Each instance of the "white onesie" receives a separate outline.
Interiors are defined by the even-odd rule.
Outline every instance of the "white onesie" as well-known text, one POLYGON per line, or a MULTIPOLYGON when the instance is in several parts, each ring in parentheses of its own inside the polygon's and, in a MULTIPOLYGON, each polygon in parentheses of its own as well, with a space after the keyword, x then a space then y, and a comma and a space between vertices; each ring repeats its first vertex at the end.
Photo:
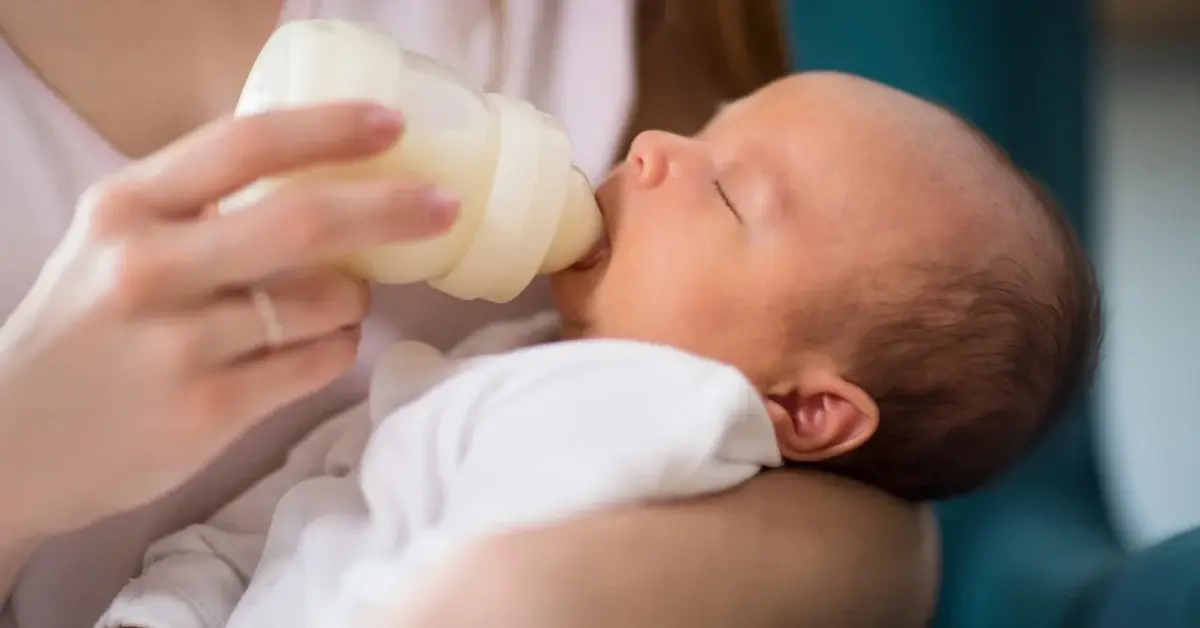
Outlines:
POLYGON ((622 504, 711 493, 732 487, 781 460, 770 421, 755 388, 734 368, 669 348, 630 341, 594 340, 532 345, 548 338, 555 326, 553 315, 487 326, 444 356, 423 343, 399 343, 377 366, 369 401, 323 424, 291 452, 283 468, 259 482, 205 524, 189 527, 154 544, 147 553, 142 575, 125 587, 96 626, 107 628, 217 628, 370 628, 403 612, 405 596, 434 563, 479 537, 622 504))

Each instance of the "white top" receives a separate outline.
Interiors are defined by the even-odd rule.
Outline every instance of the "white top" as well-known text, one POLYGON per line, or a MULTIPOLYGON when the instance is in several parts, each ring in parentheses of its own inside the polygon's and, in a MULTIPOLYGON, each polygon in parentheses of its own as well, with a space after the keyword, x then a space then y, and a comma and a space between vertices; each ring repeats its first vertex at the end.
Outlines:
POLYGON ((690 497, 728 489, 781 462, 772 423, 755 388, 734 368, 665 347, 628 341, 593 340, 540 345, 500 354, 479 355, 527 345, 554 330, 553 315, 493 326, 445 355, 419 342, 400 343, 385 356, 372 384, 370 400, 326 423, 294 449, 284 467, 229 504, 208 524, 192 526, 155 544, 147 554, 144 575, 128 584, 96 627, 101 628, 328 628, 394 626, 406 598, 437 563, 472 539, 520 526, 541 525, 592 510, 646 500, 690 497))
MULTIPOLYGON (((538 284, 525 297, 506 306, 459 302, 422 285, 378 290, 374 310, 365 330, 364 352, 358 369, 325 392, 267 421, 191 484, 149 507, 45 544, 24 571, 0 617, 0 628, 81 628, 90 625, 129 577, 135 574, 148 542, 205 517, 281 462, 283 454, 321 419, 362 399, 371 363, 397 338, 417 338, 444 349, 486 321, 545 308, 545 288, 538 284)), ((77 196, 96 179, 128 162, 42 84, 0 39, 0 226, 0 319, 6 317, 32 284, 41 265, 66 230, 77 196)), ((633 91, 632 0, 508 0, 508 66, 502 92, 528 100, 565 121, 576 160, 593 179, 601 176, 613 157, 627 120, 633 91)), ((288 0, 282 19, 321 17, 355 19, 385 30, 406 46, 439 59, 479 82, 486 76, 492 29, 486 0, 288 0)))

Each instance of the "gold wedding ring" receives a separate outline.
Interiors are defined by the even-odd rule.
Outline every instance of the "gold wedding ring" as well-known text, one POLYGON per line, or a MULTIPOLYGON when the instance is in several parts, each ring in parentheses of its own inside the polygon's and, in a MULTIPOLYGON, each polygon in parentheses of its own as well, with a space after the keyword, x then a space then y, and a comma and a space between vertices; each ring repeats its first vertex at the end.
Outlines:
POLYGON ((251 300, 262 321, 264 329, 264 340, 267 348, 273 350, 279 348, 284 343, 284 330, 273 302, 269 294, 261 288, 255 288, 250 291, 251 300))

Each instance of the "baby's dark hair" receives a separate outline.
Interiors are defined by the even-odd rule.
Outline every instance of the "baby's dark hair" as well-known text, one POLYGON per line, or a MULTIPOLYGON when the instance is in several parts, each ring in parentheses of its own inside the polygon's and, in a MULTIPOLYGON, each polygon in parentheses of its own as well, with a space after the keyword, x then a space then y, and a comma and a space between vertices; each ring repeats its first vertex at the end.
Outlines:
POLYGON ((1012 250, 980 267, 939 260, 912 267, 918 287, 896 303, 871 299, 857 308, 863 320, 845 375, 873 398, 881 413, 878 429, 861 447, 815 466, 876 486, 909 501, 940 500, 975 490, 1013 464, 1053 423, 1096 370, 1101 339, 1101 297, 1095 270, 1080 240, 1051 195, 973 127, 963 121, 1024 189, 1033 219, 1042 225, 1030 230, 1029 250, 1012 250))

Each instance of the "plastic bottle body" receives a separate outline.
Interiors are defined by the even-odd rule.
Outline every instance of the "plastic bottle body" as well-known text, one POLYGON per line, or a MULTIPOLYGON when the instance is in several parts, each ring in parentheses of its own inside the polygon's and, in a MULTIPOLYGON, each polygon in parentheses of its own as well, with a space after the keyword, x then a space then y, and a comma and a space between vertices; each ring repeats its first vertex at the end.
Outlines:
POLYGON ((351 163, 332 164, 261 181, 223 201, 222 211, 237 211, 270 190, 302 178, 344 178, 412 175, 455 192, 460 198, 459 218, 446 234, 422 241, 382 246, 349 255, 336 262, 350 272, 381 283, 408 283, 425 280, 438 289, 463 299, 481 298, 501 302, 514 298, 537 274, 556 271, 581 258, 600 236, 600 215, 582 174, 571 167, 567 137, 560 123, 525 103, 473 90, 466 82, 429 58, 403 50, 381 34, 347 22, 317 20, 285 24, 264 47, 243 91, 236 114, 246 115, 274 108, 341 100, 374 100, 404 112, 406 131, 397 144, 375 158, 351 163))

